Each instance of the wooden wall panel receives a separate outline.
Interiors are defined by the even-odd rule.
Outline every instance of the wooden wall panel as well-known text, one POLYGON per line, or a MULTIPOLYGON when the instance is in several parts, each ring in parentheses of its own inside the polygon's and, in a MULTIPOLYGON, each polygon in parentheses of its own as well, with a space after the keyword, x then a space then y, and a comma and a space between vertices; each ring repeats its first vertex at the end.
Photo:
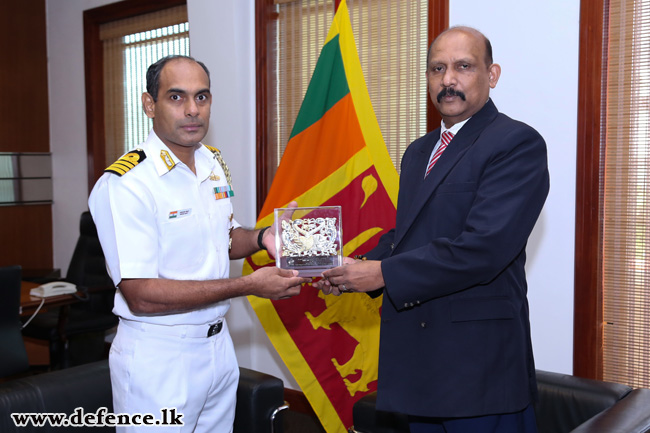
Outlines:
MULTIPOLYGON (((0 152, 49 152, 49 119, 45 0, 0 1, 0 45, 4 60, 0 64, 0 93, 3 97, 3 102, 0 106, 0 152)), ((0 251, 0 266, 19 264, 26 270, 51 269, 53 265, 52 216, 51 205, 34 205, 30 206, 0 206, 0 237, 2 244, 0 251)))
POLYGON ((607 28, 607 15, 604 11, 608 8, 608 0, 593 0, 589 2, 581 1, 580 16, 580 37, 578 99, 577 140, 575 258, 573 374, 581 377, 602 380, 603 372, 603 329, 602 284, 600 270, 600 221, 601 217, 600 202, 600 167, 602 163, 601 133, 605 128, 601 95, 603 86, 604 70, 603 48, 604 34, 607 28))
POLYGON ((46 15, 45 0, 0 1, 0 44, 4 58, 0 65, 0 93, 4 102, 0 105, 0 151, 27 152, 49 152, 49 132, 46 33, 46 15))
POLYGON ((0 237, 2 244, 0 251, 0 266, 21 265, 26 271, 40 269, 45 270, 53 267, 52 224, 52 218, 51 205, 26 205, 24 206, 6 206, 0 207, 0 237))

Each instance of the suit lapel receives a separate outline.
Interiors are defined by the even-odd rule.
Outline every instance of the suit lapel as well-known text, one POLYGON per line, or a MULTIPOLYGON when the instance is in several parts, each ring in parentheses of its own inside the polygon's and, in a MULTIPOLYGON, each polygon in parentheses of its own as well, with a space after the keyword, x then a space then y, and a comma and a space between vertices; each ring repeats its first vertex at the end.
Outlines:
POLYGON ((481 110, 477 113, 459 130, 441 156, 428 176, 424 179, 424 175, 432 149, 440 137, 440 128, 431 134, 431 142, 424 143, 421 149, 416 149, 419 160, 413 164, 414 170, 401 174, 405 181, 401 187, 407 189, 405 194, 399 199, 407 203, 406 212, 398 216, 399 225, 396 229, 395 247, 401 241, 438 187, 442 183, 449 173, 476 141, 487 125, 492 122, 498 113, 494 104, 490 98, 481 110))
POLYGON ((412 209, 423 185, 422 181, 424 176, 429 157, 436 143, 440 136, 440 129, 437 129, 416 140, 410 144, 407 153, 410 155, 403 157, 401 170, 398 202, 396 214, 395 237, 396 240, 401 238, 408 227, 402 222, 407 220, 412 213, 412 209))

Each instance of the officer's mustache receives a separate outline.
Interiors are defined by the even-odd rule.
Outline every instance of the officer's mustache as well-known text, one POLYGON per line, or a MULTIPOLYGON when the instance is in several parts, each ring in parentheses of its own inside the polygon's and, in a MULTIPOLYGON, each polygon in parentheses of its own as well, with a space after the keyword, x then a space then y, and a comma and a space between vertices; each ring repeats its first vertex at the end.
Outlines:
POLYGON ((465 102, 466 98, 465 94, 461 91, 456 90, 450 87, 446 87, 441 90, 437 96, 437 101, 440 102, 443 97, 450 96, 457 96, 461 98, 465 102))

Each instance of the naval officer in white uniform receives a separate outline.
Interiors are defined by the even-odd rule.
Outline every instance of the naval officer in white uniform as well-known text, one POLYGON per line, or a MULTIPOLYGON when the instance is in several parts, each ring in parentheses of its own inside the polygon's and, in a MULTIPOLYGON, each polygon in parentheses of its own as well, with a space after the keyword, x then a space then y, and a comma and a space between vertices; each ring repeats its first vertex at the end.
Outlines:
MULTIPOLYGON (((242 228, 234 218, 230 197, 234 194, 229 171, 218 150, 199 143, 208 131, 211 100, 209 72, 205 66, 188 56, 165 57, 152 65, 147 72, 147 92, 142 95, 143 110, 153 121, 153 129, 146 141, 110 166, 96 184, 89 198, 89 205, 112 278, 117 288, 114 312, 121 320, 109 354, 115 413, 160 414, 162 408, 173 408, 182 415, 183 427, 174 426, 173 431, 227 433, 232 431, 238 375, 238 366, 224 316, 233 297, 252 295, 273 299, 298 295, 301 284, 310 280, 297 277, 296 273, 267 266, 245 277, 229 278, 229 260, 244 257, 264 247, 275 253, 274 230, 250 230, 242 228)), ((121 431, 152 431, 145 427, 130 426, 117 429, 121 431)))

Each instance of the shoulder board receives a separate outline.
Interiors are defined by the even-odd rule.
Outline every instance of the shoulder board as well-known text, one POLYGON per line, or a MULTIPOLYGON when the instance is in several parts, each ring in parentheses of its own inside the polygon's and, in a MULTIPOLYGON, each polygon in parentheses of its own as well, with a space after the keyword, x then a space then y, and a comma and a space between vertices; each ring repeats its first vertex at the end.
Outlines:
POLYGON ((136 149, 124 155, 119 159, 104 170, 105 172, 109 172, 121 176, 127 172, 146 159, 146 155, 144 151, 140 149, 136 149))
POLYGON ((230 171, 221 154, 220 150, 214 147, 210 146, 204 144, 205 147, 213 153, 218 162, 222 168, 226 177, 227 182, 232 188, 232 177, 230 171))
POLYGON ((216 153, 220 153, 220 150, 217 148, 210 146, 204 144, 205 147, 213 153, 216 154, 216 153))

